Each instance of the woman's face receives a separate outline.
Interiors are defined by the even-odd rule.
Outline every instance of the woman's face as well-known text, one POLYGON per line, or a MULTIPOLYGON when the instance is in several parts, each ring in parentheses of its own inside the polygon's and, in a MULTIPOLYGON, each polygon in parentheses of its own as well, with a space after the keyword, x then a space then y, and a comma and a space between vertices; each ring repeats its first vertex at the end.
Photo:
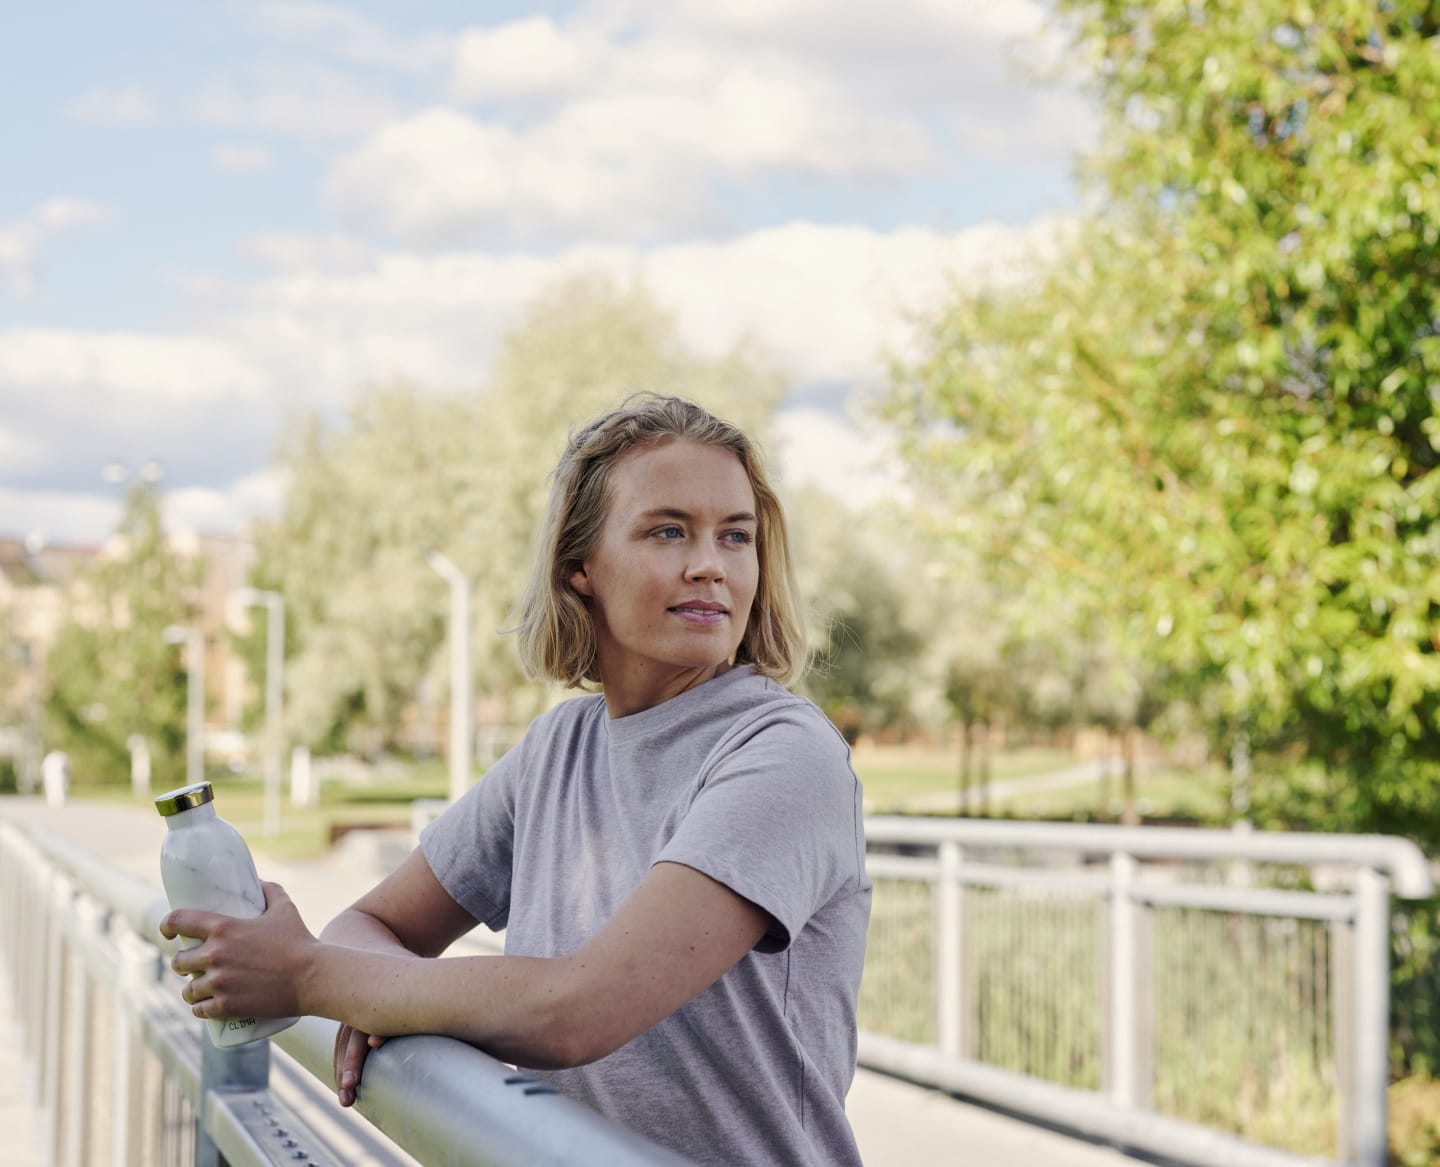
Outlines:
POLYGON ((728 669, 746 629, 759 581, 756 504, 748 476, 735 455, 722 448, 674 439, 627 454, 612 468, 610 505, 595 550, 570 577, 570 585, 586 600, 595 628, 601 679, 611 717, 622 716, 649 708, 728 669))

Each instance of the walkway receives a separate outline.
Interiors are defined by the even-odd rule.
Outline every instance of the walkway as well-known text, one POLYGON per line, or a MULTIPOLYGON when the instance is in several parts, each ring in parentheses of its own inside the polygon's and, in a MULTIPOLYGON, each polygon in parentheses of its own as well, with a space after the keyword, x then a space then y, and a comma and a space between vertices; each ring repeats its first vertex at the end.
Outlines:
MULTIPOLYGON (((1115 773, 1115 782, 1120 782, 1118 771, 1119 760, 1102 758, 1079 763, 1060 770, 1006 779, 998 779, 971 787, 967 795, 969 806, 994 806, 1004 800, 1043 792, 1095 784, 1109 772, 1115 773)), ((961 796, 959 790, 944 790, 914 796, 901 800, 899 812, 909 814, 952 814, 960 812, 961 796)))
MULTIPOLYGON (((860 1069, 846 1104, 867 1167, 939 1167, 948 1163, 983 1164, 987 1167, 1124 1167, 1138 1162, 1125 1155, 953 1099, 948 1095, 860 1069)), ((24 820, 87 848, 108 862, 159 887, 158 854, 165 827, 147 807, 78 801, 56 811, 37 799, 0 798, 0 813, 24 820)), ((284 884, 307 922, 315 931, 375 880, 398 851, 398 844, 376 833, 353 832, 323 860, 287 863, 256 855, 261 876, 284 884)), ((24 1093, 26 1083, 6 997, 0 998, 0 1129, 6 1130, 6 1167, 40 1167, 38 1118, 24 1093)))

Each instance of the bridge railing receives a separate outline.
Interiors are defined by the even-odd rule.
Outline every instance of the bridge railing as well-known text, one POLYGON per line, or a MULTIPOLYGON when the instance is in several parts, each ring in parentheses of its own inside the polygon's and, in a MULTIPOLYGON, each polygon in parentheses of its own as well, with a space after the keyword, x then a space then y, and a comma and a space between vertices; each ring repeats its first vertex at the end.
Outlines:
POLYGON ((46 1163, 68 1167, 104 1162, 120 1167, 196 1164, 200 1167, 339 1167, 361 1161, 378 1165, 423 1163, 481 1167, 556 1167, 579 1162, 617 1167, 675 1167, 685 1161, 461 1042, 439 1037, 397 1037, 369 1055, 357 1114, 315 1101, 329 1092, 335 1023, 307 1017, 272 1041, 282 1052, 272 1060, 271 1042, 216 1051, 181 1001, 157 929, 168 905, 156 888, 41 830, 0 819, 0 985, 8 990, 32 1097, 38 1099, 46 1163))
POLYGON ((876 817, 867 820, 868 868, 877 888, 861 1003, 861 1063, 1145 1152, 1216 1167, 1270 1167, 1307 1162, 1383 1167, 1386 1159, 1391 894, 1408 899, 1434 894, 1425 858, 1409 841, 1386 837, 1102 826, 934 818, 876 817))
MULTIPOLYGON (((862 999, 861 1063, 1117 1143, 1189 1163, 1263 1167, 1329 1162, 1378 1167, 1385 1162, 1390 894, 1415 899, 1433 892, 1423 856, 1406 841, 1385 838, 1102 827, 944 819, 873 818, 866 822, 876 897, 862 999), (1322 1150, 1293 1143, 1293 1128, 1321 1136, 1322 1150)), ((214 1051, 184 1007, 156 936, 166 903, 158 891, 56 837, 0 819, 0 981, 9 987, 33 1094, 39 1101, 51 1164, 309 1163, 658 1164, 677 1160, 469 1047, 443 1038, 399 1038, 372 1054, 357 1118, 328 1099, 334 1024, 308 1018, 275 1040, 226 1053, 214 1051)))

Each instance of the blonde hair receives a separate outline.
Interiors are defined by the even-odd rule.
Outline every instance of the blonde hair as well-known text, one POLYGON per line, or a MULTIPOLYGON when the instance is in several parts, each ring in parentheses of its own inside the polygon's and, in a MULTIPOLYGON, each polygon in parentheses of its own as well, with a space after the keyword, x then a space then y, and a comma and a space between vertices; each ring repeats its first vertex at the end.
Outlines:
POLYGON ((515 629, 526 674, 574 686, 600 681, 597 642, 590 614, 568 578, 595 551, 609 509, 613 468, 628 453, 673 440, 684 440, 729 450, 743 466, 756 500, 759 585, 735 660, 783 684, 800 675, 806 660, 804 628, 783 509, 765 473, 759 449, 742 430, 688 401, 672 396, 640 393, 572 434, 551 477, 549 498, 529 579, 518 605, 515 629))

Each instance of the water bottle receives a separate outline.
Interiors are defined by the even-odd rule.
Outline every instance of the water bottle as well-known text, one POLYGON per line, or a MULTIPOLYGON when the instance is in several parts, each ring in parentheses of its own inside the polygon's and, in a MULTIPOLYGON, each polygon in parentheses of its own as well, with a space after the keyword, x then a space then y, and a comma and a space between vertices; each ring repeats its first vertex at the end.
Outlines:
MULTIPOLYGON (((248 919, 262 914, 265 909, 264 896, 250 851, 238 831, 215 813, 213 788, 207 780, 162 794, 154 800, 158 811, 165 819, 168 830, 160 855, 162 881, 172 909, 197 909, 248 919)), ((206 1019, 211 1044, 219 1048, 230 1048, 271 1036, 293 1024, 298 1018, 248 1018, 206 1019)))

